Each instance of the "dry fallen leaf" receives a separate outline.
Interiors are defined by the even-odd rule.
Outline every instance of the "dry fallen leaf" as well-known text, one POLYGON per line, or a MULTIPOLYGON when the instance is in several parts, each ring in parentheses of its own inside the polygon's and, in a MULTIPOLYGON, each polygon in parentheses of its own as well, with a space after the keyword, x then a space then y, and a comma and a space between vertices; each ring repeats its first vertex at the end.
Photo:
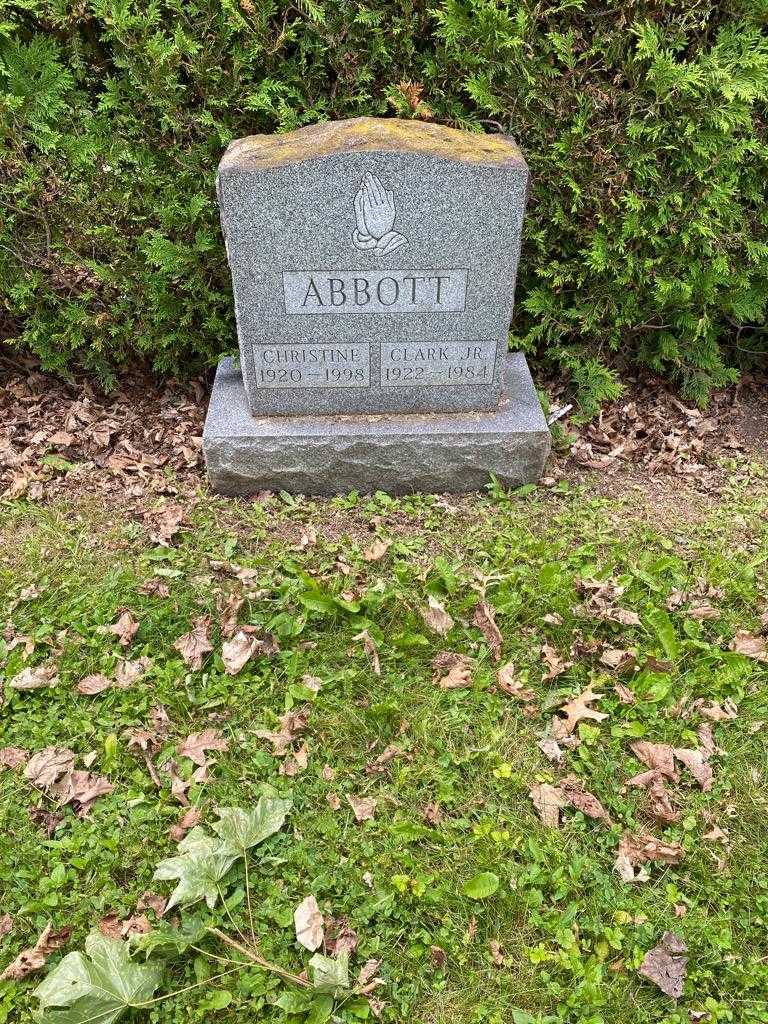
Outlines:
POLYGON ((280 774, 290 777, 294 777, 307 767, 309 750, 305 741, 299 748, 288 754, 285 760, 280 766, 279 770, 280 774))
POLYGON ((346 798, 353 811, 357 822, 360 823, 367 820, 373 820, 378 802, 374 798, 358 797, 347 793, 346 798))
POLYGON ((499 668, 497 674, 497 685, 500 690, 506 694, 524 702, 529 702, 535 700, 535 695, 533 691, 525 688, 521 681, 516 678, 514 666, 511 662, 499 668))
POLYGON ((392 540, 385 540, 380 538, 376 538, 371 545, 365 548, 362 553, 363 559, 367 562, 375 562, 380 560, 386 553, 393 542, 392 540))
POLYGON ((590 686, 578 696, 564 705, 558 710, 566 716, 563 722, 565 730, 568 734, 572 734, 581 720, 589 720, 600 722, 607 718, 607 714, 597 711, 588 705, 603 698, 603 694, 595 691, 590 686))
POLYGON ((564 753, 555 738, 551 737, 545 737, 536 744, 550 761, 557 764, 561 763, 564 757, 564 753))
POLYGON ((47 811, 43 809, 34 807, 29 807, 28 812, 31 821, 36 825, 43 830, 47 838, 51 838, 60 824, 64 821, 64 815, 51 811, 47 811))
POLYGON ((178 843, 190 829, 199 824, 203 813, 199 807, 191 807, 183 813, 177 824, 171 827, 169 834, 171 840, 178 843))
POLYGON ((29 974, 40 969, 45 963, 51 954, 65 944, 69 937, 72 928, 66 927, 54 932, 52 926, 52 922, 48 923, 38 938, 34 946, 20 953, 16 958, 0 975, 0 981, 9 980, 21 980, 29 974))
POLYGON ((11 932, 13 925, 13 919, 9 913, 6 913, 0 917, 0 938, 4 937, 11 932))
POLYGON ((209 728, 199 733, 191 734, 177 747, 179 755, 190 758, 194 763, 200 766, 205 766, 208 762, 204 751, 211 750, 225 752, 229 749, 229 744, 217 729, 209 728))
POLYGON ((614 671, 623 671, 635 664, 636 658, 635 654, 631 651, 619 648, 605 648, 602 653, 599 660, 601 664, 614 671))
POLYGON ((495 620, 496 612, 494 608, 485 601, 479 601, 475 608, 473 615, 473 624, 480 629, 490 648, 494 660, 497 662, 501 660, 502 636, 495 620))
POLYGON ((650 815, 661 824, 670 824, 679 820, 681 815, 673 804, 672 795, 666 788, 662 774, 658 771, 652 769, 630 779, 627 784, 645 787, 647 794, 647 808, 650 815))
POLYGON ((498 940, 492 939, 489 943, 489 948, 493 964, 498 967, 504 966, 504 958, 502 945, 498 940))
POLYGON ((26 763, 29 757, 29 752, 22 748, 11 746, 0 748, 0 769, 5 768, 14 769, 26 763))
POLYGON ((559 788, 564 795, 568 804, 591 818, 604 821, 608 825, 612 824, 609 814, 595 796, 583 788, 581 781, 576 776, 570 775, 559 781, 559 788))
POLYGON ((716 743, 713 735, 712 728, 708 723, 701 723, 698 727, 697 734, 701 747, 709 754, 721 754, 723 751, 716 743))
POLYGON ((709 831, 703 834, 702 838, 709 841, 719 841, 726 845, 728 844, 729 840, 728 834, 722 829, 718 825, 714 825, 709 831))
POLYGON ((377 645, 366 629, 352 638, 355 641, 362 641, 364 650, 370 661, 373 671, 377 676, 381 674, 380 660, 377 645))
POLYGON ((339 796, 335 793, 332 792, 327 794, 326 799, 328 804, 332 810, 336 811, 340 810, 341 806, 341 802, 339 796))
POLYGON ((192 630, 175 641, 173 646, 181 655, 186 665, 194 671, 199 671, 202 666, 204 655, 213 650, 209 635, 210 623, 210 616, 200 615, 192 621, 192 630))
POLYGON ((219 621, 222 636, 227 638, 232 637, 237 630, 237 623, 239 612, 245 600, 242 594, 232 590, 224 599, 219 591, 217 595, 217 608, 219 612, 219 621))
POLYGON ((315 528, 309 525, 304 528, 298 545, 294 545, 293 550, 302 551, 317 544, 317 534, 315 528))
POLYGON ((327 927, 325 937, 325 949, 327 954, 336 957, 345 953, 352 953, 358 946, 358 937, 346 917, 332 918, 327 927))
POLYGON ((162 917, 166 907, 167 899, 148 890, 143 893, 137 902, 136 909, 139 912, 149 909, 153 910, 155 914, 158 918, 162 917))
POLYGON ((25 668, 10 680, 10 687, 18 690, 25 691, 39 688, 56 686, 59 682, 58 672, 55 665, 40 665, 38 666, 25 668))
POLYGON ((617 871, 624 881, 630 882, 647 880, 647 873, 636 873, 637 866, 647 862, 670 864, 678 864, 683 856, 682 846, 675 842, 665 842, 648 835, 625 833, 619 844, 615 866, 617 871))
POLYGON ((367 764, 365 768, 365 773, 370 776, 383 773, 386 769, 386 767, 391 761, 402 753, 402 749, 394 745, 388 745, 375 759, 367 764))
POLYGON ((674 748, 669 744, 656 744, 644 740, 631 743, 630 747, 635 756, 652 770, 660 772, 664 777, 676 782, 678 778, 674 762, 674 748))
POLYGON ((35 786, 46 789, 55 783, 63 776, 74 768, 75 758, 75 753, 67 748, 47 747, 31 757, 25 768, 24 773, 25 778, 35 786))
POLYGON ((123 659, 119 659, 115 668, 115 681, 118 687, 123 688, 127 688, 131 686, 136 682, 148 671, 152 664, 151 658, 142 655, 140 658, 133 660, 123 659))
POLYGON ((564 793, 560 788, 547 783, 537 783, 531 786, 529 793, 535 808, 543 824, 548 827, 557 828, 560 822, 560 809, 566 806, 568 802, 564 793))
POLYGON ((739 630, 734 638, 729 645, 730 650, 743 655, 754 660, 768 663, 768 650, 765 638, 752 634, 745 630, 739 630))
POLYGON ((422 809, 422 817, 427 824, 433 827, 437 827, 442 823, 444 816, 443 811, 437 803, 429 803, 422 809))
POLYGON ((365 992, 367 987, 374 979, 381 963, 380 959, 369 959, 360 969, 357 981, 357 987, 360 992, 365 992))
POLYGON ((150 534, 150 538, 153 542, 162 546, 169 546, 171 540, 179 530, 185 518, 185 510, 180 504, 169 502, 164 505, 158 510, 146 514, 145 519, 153 525, 150 534))
POLYGON ((683 939, 674 933, 668 931, 663 934, 661 943, 645 954, 643 961, 638 969, 638 973, 652 982, 665 994, 676 1000, 682 996, 688 958, 684 955, 687 951, 687 947, 683 939))
POLYGON ((433 682, 436 682, 441 689, 450 689, 467 688, 472 686, 472 674, 474 667, 474 660, 466 655, 451 652, 443 651, 438 653, 432 661, 433 673, 433 682))
POLYGON ((543 677, 543 681, 550 681, 569 669, 573 666, 573 662, 561 659, 558 653, 554 648, 547 644, 543 644, 541 648, 541 656, 546 665, 548 670, 543 677))
POLYGON ((227 674, 233 676, 238 674, 259 648, 259 638, 240 629, 232 639, 224 642, 222 648, 222 660, 227 674))
POLYGON ((697 706, 700 712, 711 720, 716 722, 736 720, 738 713, 738 709, 732 699, 728 698, 721 704, 713 702, 697 706))
POLYGON ((73 771, 68 772, 58 781, 47 788, 49 795, 57 799, 60 805, 73 804, 77 815, 82 818, 89 814, 93 804, 100 796, 109 795, 114 791, 114 786, 106 778, 87 771, 73 771))
POLYGON ((170 589, 167 583, 158 578, 153 578, 148 580, 138 588, 139 592, 147 596, 159 597, 164 599, 170 597, 170 589))
POLYGON ((720 618, 722 614, 719 610, 715 608, 707 601, 703 601, 691 606, 685 613, 694 620, 701 621, 720 618))
POLYGON ((421 611, 422 616, 426 625, 432 630, 442 636, 444 636, 454 627, 454 621, 450 615, 446 611, 442 603, 438 601, 435 597, 429 595, 427 609, 421 611))
POLYGON ((130 645, 135 635, 139 628, 139 623, 134 618, 132 614, 129 610, 125 609, 121 613, 116 623, 109 627, 109 631, 117 636, 122 646, 126 647, 130 645))
POLYGON ((103 674, 94 674, 85 677, 78 682, 76 688, 79 693, 86 695, 95 695, 100 693, 112 686, 112 680, 103 674))
POLYGON ((289 711, 279 717, 280 729, 276 731, 264 730, 255 730, 255 735, 272 743, 273 748, 272 753, 278 757, 285 756, 290 746, 299 735, 306 731, 310 709, 306 707, 295 711, 289 711))
POLYGON ((636 697, 633 691, 624 684, 620 682, 616 682, 614 685, 614 690, 619 699, 620 702, 628 705, 636 703, 636 697))
POLYGON ((305 948, 312 952, 316 951, 323 942, 324 933, 323 918, 314 895, 308 895, 298 906, 294 913, 294 921, 297 941, 305 948))
POLYGON ((712 788, 713 778, 713 771, 708 762, 709 755, 706 750, 698 750, 683 748, 675 748, 674 753, 676 758, 682 762, 694 777, 703 791, 707 792, 712 788))

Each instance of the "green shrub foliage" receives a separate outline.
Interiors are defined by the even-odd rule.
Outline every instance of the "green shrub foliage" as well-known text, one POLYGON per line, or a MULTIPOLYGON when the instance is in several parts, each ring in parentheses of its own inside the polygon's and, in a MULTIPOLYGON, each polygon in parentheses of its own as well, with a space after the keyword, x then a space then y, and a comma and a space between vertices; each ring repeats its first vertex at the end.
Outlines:
POLYGON ((768 276, 766 100, 768 93, 768 0, 630 2, 463 0, 367 0, 6 0, 0 15, 0 337, 39 356, 46 367, 61 370, 84 363, 109 382, 117 368, 137 360, 176 374, 211 362, 234 346, 232 303, 213 189, 216 165, 228 141, 242 134, 290 130, 319 120, 363 115, 424 116, 470 130, 511 131, 526 152, 533 176, 511 343, 567 369, 591 403, 617 391, 613 367, 639 362, 672 379, 689 399, 704 400, 708 391, 735 378, 737 366, 765 361, 768 276))

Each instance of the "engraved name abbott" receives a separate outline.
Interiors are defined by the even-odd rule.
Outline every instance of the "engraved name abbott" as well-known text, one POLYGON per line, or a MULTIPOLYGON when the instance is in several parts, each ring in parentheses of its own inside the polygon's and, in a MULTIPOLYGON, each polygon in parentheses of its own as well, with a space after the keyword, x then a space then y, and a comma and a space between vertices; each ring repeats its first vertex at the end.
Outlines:
POLYGON ((375 256, 381 257, 390 253, 408 243, 408 239, 393 229, 396 214, 393 191, 385 189, 378 177, 368 172, 363 177, 360 188, 356 194, 354 202, 357 227, 352 236, 355 246, 361 250, 371 250, 375 256))
POLYGON ((450 269, 363 271, 309 271, 283 272, 283 287, 286 313, 290 315, 336 315, 355 314, 461 312, 465 309, 467 280, 467 269, 450 269))

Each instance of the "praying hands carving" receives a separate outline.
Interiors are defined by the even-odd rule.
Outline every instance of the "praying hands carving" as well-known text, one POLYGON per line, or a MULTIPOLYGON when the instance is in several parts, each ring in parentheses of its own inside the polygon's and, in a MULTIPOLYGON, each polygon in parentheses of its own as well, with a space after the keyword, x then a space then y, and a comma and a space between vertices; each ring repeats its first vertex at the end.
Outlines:
POLYGON ((385 190, 379 178, 367 171, 354 200, 357 227, 353 234, 353 240, 356 247, 361 250, 372 250, 375 255, 380 257, 396 250, 409 242, 406 237, 393 229, 396 215, 393 191, 385 190))

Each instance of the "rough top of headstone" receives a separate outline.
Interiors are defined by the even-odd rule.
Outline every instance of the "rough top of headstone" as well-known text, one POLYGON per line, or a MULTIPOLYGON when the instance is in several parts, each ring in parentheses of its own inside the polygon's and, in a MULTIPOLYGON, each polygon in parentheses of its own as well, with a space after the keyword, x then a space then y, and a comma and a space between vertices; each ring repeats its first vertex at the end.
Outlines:
POLYGON ((526 165, 521 151, 511 137, 499 134, 470 133, 437 124, 391 118, 361 117, 342 121, 321 123, 280 135, 255 135, 235 140, 230 144, 221 161, 219 170, 224 171, 231 166, 266 169, 320 158, 342 152, 352 153, 401 152, 420 154, 452 162, 494 166, 526 165))

